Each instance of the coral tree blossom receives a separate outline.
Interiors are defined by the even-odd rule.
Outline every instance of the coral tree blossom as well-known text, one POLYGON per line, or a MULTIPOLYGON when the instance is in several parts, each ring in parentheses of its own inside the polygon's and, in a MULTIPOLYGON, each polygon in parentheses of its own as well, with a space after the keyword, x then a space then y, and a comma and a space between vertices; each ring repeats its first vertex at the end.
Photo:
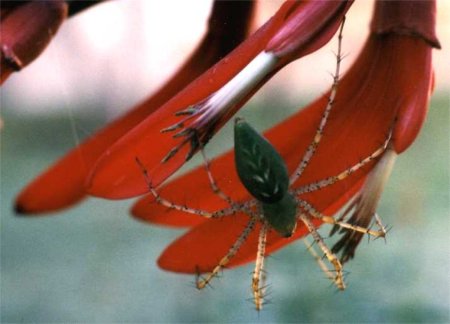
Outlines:
MULTIPOLYGON (((339 83, 336 100, 319 146, 301 178, 295 183, 293 187, 304 185, 339 173, 372 153, 392 134, 388 147, 379 159, 359 170, 344 180, 314 193, 305 193, 302 197, 324 214, 332 215, 353 197, 350 213, 351 222, 366 227, 371 223, 382 190, 397 155, 409 147, 416 137, 425 117, 433 82, 431 59, 432 47, 439 48, 439 43, 434 33, 435 17, 435 3, 431 1, 379 1, 376 5, 370 34, 362 51, 350 69, 339 83)), ((133 215, 142 220, 171 226, 192 227, 189 231, 170 245, 161 256, 158 262, 162 268, 177 272, 191 273, 211 271, 228 251, 247 223, 247 216, 243 214, 217 219, 205 219, 195 215, 190 215, 152 203, 154 196, 148 196, 137 202, 133 209, 133 215)), ((328 98, 327 94, 266 132, 265 136, 279 151, 291 172, 297 165, 315 133, 328 98)), ((226 203, 210 190, 207 175, 202 166, 159 188, 160 195, 171 201, 187 202, 196 208, 207 210, 217 210, 224 207, 226 203)), ((233 152, 228 152, 211 161, 211 172, 216 176, 219 187, 236 201, 244 202, 250 198, 239 180, 235 170, 233 152)), ((353 256, 362 235, 348 230, 334 247, 334 252, 341 252, 341 261, 346 261, 353 256)), ((254 231, 227 266, 236 266, 254 259, 258 238, 258 231, 254 231)), ((273 231, 269 233, 265 253, 269 253, 309 233, 299 222, 296 233, 291 238, 283 238, 273 231)))
POLYGON ((204 145, 210 138, 250 97, 258 89, 283 66, 295 59, 310 53, 324 45, 336 31, 344 14, 351 5, 352 1, 286 1, 270 20, 232 52, 195 80, 119 140, 101 156, 94 169, 88 184, 88 192, 97 196, 114 199, 126 198, 145 193, 149 190, 142 181, 142 174, 134 159, 138 156, 149 172, 154 185, 158 185, 175 171, 196 152, 200 145, 204 145))
MULTIPOLYGON (((37 213, 60 209, 75 203, 86 195, 85 184, 90 194, 111 199, 127 198, 147 193, 148 187, 141 170, 136 163, 136 157, 147 170, 153 186, 157 187, 212 138, 214 133, 275 73, 290 62, 313 52, 325 44, 334 34, 353 1, 311 1, 285 2, 270 20, 228 54, 237 43, 220 48, 225 31, 211 18, 208 33, 199 48, 175 76, 155 95, 69 153, 27 187, 18 197, 17 210, 26 213, 37 213)), ((303 175, 293 184, 294 188, 338 174, 371 154, 390 137, 390 142, 382 155, 342 181, 312 193, 301 196, 323 214, 332 215, 353 198, 347 215, 352 223, 367 227, 372 221, 379 198, 396 156, 410 146, 416 137, 425 117, 432 85, 431 51, 433 47, 440 48, 435 33, 435 1, 377 1, 371 27, 371 32, 361 53, 339 84, 334 104, 320 143, 303 175)), ((170 210, 155 203, 150 195, 137 202, 133 209, 133 216, 148 222, 190 228, 188 232, 170 245, 158 260, 162 268, 177 272, 191 273, 211 271, 228 251, 247 222, 247 216, 241 213, 215 220, 170 210)), ((326 94, 264 134, 283 157, 290 172, 295 169, 312 139, 321 120, 330 94, 326 94)), ((207 174, 202 166, 162 186, 157 190, 167 199, 211 211, 225 207, 225 203, 211 190, 207 174)), ((223 191, 236 201, 243 202, 251 198, 237 177, 231 150, 211 161, 211 170, 223 191)), ((247 30, 253 5, 243 2, 216 2, 214 8, 221 6, 236 17, 232 26, 247 30)), ((344 262, 353 256, 362 235, 347 230, 334 248, 344 262)), ((254 230, 228 265, 240 265, 254 258, 258 237, 254 230)), ((270 253, 309 232, 301 223, 291 238, 283 238, 273 231, 268 233, 266 253, 270 253)), ((246 36, 246 32, 238 33, 239 28, 232 28, 231 33, 239 43, 246 36)), ((220 21, 221 14, 214 10, 212 16, 220 21)))
POLYGON ((253 6, 251 2, 239 2, 217 1, 214 6, 208 33, 200 46, 188 61, 170 81, 156 94, 124 116, 94 135, 65 156, 25 188, 17 198, 16 209, 22 213, 39 213, 61 209, 74 203, 86 196, 85 184, 88 180, 88 192, 93 195, 113 199, 126 198, 146 193, 148 189, 142 179, 142 175, 135 162, 137 155, 150 172, 154 185, 159 184, 179 168, 198 148, 197 138, 204 144, 263 84, 282 67, 291 61, 314 51, 324 45, 336 31, 343 16, 353 1, 286 1, 270 20, 227 55, 230 50, 245 38, 251 16, 253 6), (180 123, 185 117, 179 115, 193 113, 185 123, 180 123), (174 137, 174 131, 180 134, 174 137), (166 158, 167 162, 161 163, 166 158))

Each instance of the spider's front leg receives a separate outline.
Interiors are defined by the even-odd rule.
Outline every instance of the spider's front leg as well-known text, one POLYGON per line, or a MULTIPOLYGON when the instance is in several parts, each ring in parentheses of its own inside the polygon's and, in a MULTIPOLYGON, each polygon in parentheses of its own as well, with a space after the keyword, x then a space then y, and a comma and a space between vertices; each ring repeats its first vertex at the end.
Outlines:
POLYGON ((377 230, 372 230, 368 227, 364 227, 341 221, 340 219, 336 219, 333 217, 325 215, 316 210, 312 205, 305 201, 297 198, 298 205, 305 211, 312 216, 319 219, 325 223, 334 225, 339 227, 345 229, 372 236, 376 238, 380 237, 384 238, 387 232, 383 225, 382 225, 380 220, 378 219, 380 226, 382 226, 380 230, 376 231, 377 230))

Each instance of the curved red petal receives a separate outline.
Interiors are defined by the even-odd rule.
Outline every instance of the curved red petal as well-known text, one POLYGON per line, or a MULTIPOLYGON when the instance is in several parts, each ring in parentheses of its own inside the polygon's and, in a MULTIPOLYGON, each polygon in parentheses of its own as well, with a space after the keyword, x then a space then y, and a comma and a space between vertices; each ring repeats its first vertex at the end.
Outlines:
MULTIPOLYGON (((307 19, 308 16, 299 15, 299 11, 309 10, 310 6, 305 6, 300 2, 286 1, 277 13, 260 29, 226 57, 184 89, 168 102, 156 113, 145 120, 122 138, 104 154, 95 167, 87 186, 90 194, 101 197, 112 199, 120 199, 132 197, 147 192, 140 170, 135 163, 137 157, 146 167, 154 186, 160 184, 184 164, 190 151, 190 145, 183 145, 169 161, 162 162, 171 150, 185 142, 185 137, 175 137, 160 131, 176 124, 181 120, 174 113, 187 109, 192 105, 196 105, 215 93, 232 79, 260 54, 264 51, 266 46, 277 32, 284 29, 285 24, 289 24, 292 15, 307 19)), ((274 66, 268 68, 261 80, 255 83, 244 97, 237 100, 213 127, 213 132, 217 131, 264 83, 284 65, 288 63, 287 58, 281 57, 274 66)), ((325 43, 325 35, 329 39, 338 27, 339 20, 336 18, 330 26, 322 26, 316 21, 312 29, 318 28, 324 32, 314 35, 321 40, 312 47, 316 49, 325 43)), ((313 36, 302 40, 306 49, 313 41, 313 36)), ((311 51, 301 51, 294 55, 288 55, 292 60, 311 51)), ((328 6, 321 5, 320 15, 327 15, 328 6)), ((295 48, 301 47, 302 43, 295 42, 294 49, 290 48, 289 53, 293 52, 295 48)), ((348 7, 345 1, 342 10, 338 10, 341 16, 348 7)), ((266 54, 271 58, 275 58, 274 53, 266 54)), ((291 37, 287 41, 292 42, 295 37, 291 37)))
POLYGON ((220 61, 181 91, 174 97, 166 103, 155 113, 150 116, 129 132, 105 152, 96 165, 93 171, 88 184, 88 191, 91 195, 112 199, 120 199, 132 197, 146 192, 147 188, 140 169, 135 162, 137 157, 146 167, 154 186, 158 185, 182 166, 185 162, 189 146, 185 145, 178 153, 165 163, 161 162, 171 149, 184 139, 174 138, 169 134, 160 131, 179 122, 179 117, 175 116, 175 113, 201 101, 219 89, 230 80, 250 62, 257 54, 261 52, 279 23, 277 19, 273 18, 226 57, 220 61))
POLYGON ((68 13, 68 7, 67 3, 60 1, 32 1, 12 8, 6 12, 2 12, 2 20, 0 26, 0 60, 1 66, 0 75, 1 83, 6 80, 12 71, 19 71, 30 63, 40 55, 48 45, 52 38, 66 18, 68 13))
MULTIPOLYGON (((195 227, 185 234, 170 244, 161 255, 158 260, 158 265, 165 270, 182 273, 202 273, 210 271, 218 264, 220 260, 227 252, 244 229, 249 220, 248 216, 241 214, 217 219, 209 220, 195 227)), ((236 255, 231 259, 225 268, 231 268, 245 264, 253 260, 256 256, 258 236, 260 224, 257 224, 255 228, 249 236, 236 255)), ((299 222, 295 233, 289 238, 280 237, 275 231, 269 231, 266 249, 266 253, 270 254, 304 236, 310 234, 303 224, 299 222)), ((354 195, 359 189, 363 182, 359 181, 347 192, 340 197, 323 212, 332 214, 346 203, 348 199, 354 195)), ((320 222, 316 219, 312 221, 317 227, 320 226, 320 222)))
MULTIPOLYGON (((372 35, 367 43, 358 59, 340 83, 335 105, 325 128, 322 141, 304 174, 295 185, 306 184, 334 175, 356 164, 362 159, 368 156, 384 143, 399 113, 415 101, 415 96, 411 95, 411 89, 421 78, 421 74, 407 74, 403 73, 419 63, 427 60, 429 49, 418 46, 416 38, 394 35, 379 37, 372 35), (411 54, 413 47, 416 52, 411 54)), ((220 220, 210 220, 196 227, 175 242, 164 252, 159 261, 160 266, 171 271, 194 273, 199 266, 201 271, 209 271, 227 251, 247 221, 243 215, 220 220), (194 260, 193 251, 198 254, 194 260)), ((297 165, 305 149, 313 137, 327 99, 325 96, 267 132, 266 136, 283 156, 290 170, 297 165)), ((372 163, 351 175, 345 180, 318 191, 301 196, 317 209, 331 215, 341 207, 358 191, 368 173, 374 164, 372 163)), ((234 187, 224 189, 225 193, 239 194, 243 189, 238 182, 234 169, 234 165, 230 163, 217 170, 212 170, 213 174, 226 175, 234 187)), ((256 240, 255 232, 230 265, 237 265, 248 261, 254 257, 256 240)), ((271 251, 291 242, 271 237, 269 246, 271 251)), ((214 195, 211 190, 207 193, 202 189, 202 200, 205 206, 214 195)), ((194 196, 197 188, 193 185, 185 184, 184 189, 194 196)), ((217 161, 227 160, 231 162, 232 153, 219 157, 217 161)), ((165 186, 165 193, 172 193, 172 183, 165 186)), ((175 199, 183 197, 183 193, 179 192, 171 196, 175 199)), ((187 176, 198 175, 202 169, 197 169, 187 176)), ((292 240, 303 234, 301 229, 292 240)), ((212 161, 213 169, 216 162, 212 161)), ((152 222, 152 216, 147 219, 152 222)))
POLYGON ((401 153, 409 147, 417 136, 424 122, 427 113, 430 96, 433 89, 432 48, 440 48, 440 44, 435 32, 436 12, 436 1, 382 1, 377 4, 371 26, 372 32, 380 35, 387 34, 408 35, 411 39, 415 39, 414 44, 404 45, 409 46, 410 56, 409 60, 410 68, 403 71, 404 77, 411 80, 410 84, 403 89, 404 102, 399 111, 393 135, 394 141, 394 148, 397 153, 401 153))
POLYGON ((287 62, 306 55, 313 52, 323 46, 335 33, 342 21, 343 17, 353 3, 353 0, 346 1, 311 1, 297 2, 297 5, 291 8, 289 16, 283 26, 273 37, 266 47, 266 51, 272 52, 278 57, 287 62))
POLYGON ((230 51, 246 37, 250 26, 254 2, 232 2, 216 1, 210 18, 209 29, 198 48, 178 71, 160 90, 145 101, 135 107, 125 115, 107 126, 79 145, 63 157, 26 187, 19 195, 16 201, 16 210, 21 213, 40 213, 58 210, 76 203, 86 196, 85 187, 85 181, 88 174, 94 164, 104 151, 125 133, 151 114, 176 93, 230 51), (225 30, 224 25, 228 26, 225 30))
MULTIPOLYGON (((210 220, 194 228, 171 244, 163 253, 158 260, 158 265, 163 269, 175 272, 186 273, 202 273, 210 271, 217 265, 222 257, 228 252, 230 248, 245 228, 249 220, 245 215, 239 214, 234 216, 218 219, 210 220)), ((244 264, 255 258, 257 249, 258 235, 261 224, 257 224, 245 242, 240 248, 238 252, 227 265, 227 267, 232 267, 244 264)), ((276 247, 281 247, 279 243, 283 241, 283 245, 287 244, 306 234, 307 230, 300 223, 294 236, 288 239, 282 238, 274 231, 269 231, 267 241, 267 253, 271 253, 276 247)))
MULTIPOLYGON (((424 50, 429 56, 425 62, 423 62, 420 56, 417 63, 414 67, 413 71, 406 72, 412 79, 416 80, 415 88, 410 90, 409 98, 411 98, 407 104, 403 105, 399 111, 397 120, 393 135, 395 151, 400 154, 410 146, 416 138, 425 120, 428 110, 429 102, 433 85, 433 76, 431 60, 431 50, 426 44, 421 44, 416 47, 425 47, 424 50), (422 75, 422 78, 418 78, 417 75, 422 75)), ((411 55, 416 55, 416 52, 411 55)))
MULTIPOLYGON (((322 140, 308 167, 296 185, 306 184, 334 175, 354 165, 377 149, 386 140, 399 110, 408 106, 413 98, 409 97, 411 86, 418 82, 420 74, 411 79, 400 72, 417 65, 419 60, 427 60, 426 53, 411 55, 410 49, 417 46, 415 40, 407 37, 394 36, 381 39, 372 35, 358 59, 340 83, 335 104, 324 132, 322 140), (367 68, 374 66, 378 68, 367 68)), ((291 172, 298 164, 303 154, 314 135, 327 99, 326 95, 265 133, 265 135, 281 154, 291 172)), ((165 186, 163 192, 175 202, 183 198, 182 203, 187 202, 194 197, 201 197, 198 207, 207 207, 214 211, 222 206, 209 201, 215 196, 209 188, 203 168, 201 166, 186 175, 165 186), (204 182, 198 183, 194 179, 201 178, 203 173, 204 182)), ((224 192, 239 200, 245 199, 247 193, 240 183, 235 170, 232 152, 229 152, 211 162, 212 174, 222 177, 219 182, 224 192)), ((345 192, 368 173, 373 164, 357 172, 345 180, 323 189, 319 193, 303 195, 318 208, 327 205, 345 192)), ((152 223, 158 211, 144 199, 133 208, 133 214, 152 223)), ((164 219, 159 218, 158 222, 164 223, 164 219)), ((141 180, 145 185, 142 173, 141 180)))

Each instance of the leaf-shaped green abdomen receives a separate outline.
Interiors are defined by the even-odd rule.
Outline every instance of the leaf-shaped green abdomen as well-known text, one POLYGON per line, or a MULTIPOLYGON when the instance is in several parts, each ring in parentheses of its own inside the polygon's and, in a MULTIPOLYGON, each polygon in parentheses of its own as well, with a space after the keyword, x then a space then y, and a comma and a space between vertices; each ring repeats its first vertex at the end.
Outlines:
POLYGON ((289 182, 288 172, 284 161, 275 149, 269 142, 247 123, 242 119, 235 119, 234 133, 235 151, 235 162, 238 174, 241 181, 247 190, 257 199, 262 202, 269 203, 273 203, 282 199, 288 190, 289 182))

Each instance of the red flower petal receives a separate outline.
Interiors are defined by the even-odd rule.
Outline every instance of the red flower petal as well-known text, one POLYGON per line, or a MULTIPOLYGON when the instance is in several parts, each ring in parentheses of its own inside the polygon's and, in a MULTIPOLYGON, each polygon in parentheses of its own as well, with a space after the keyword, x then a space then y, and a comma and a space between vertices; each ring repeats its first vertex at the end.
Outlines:
POLYGON ((436 7, 436 1, 422 1, 380 1, 375 8, 374 18, 371 25, 372 32, 381 35, 390 33, 410 36, 417 39, 417 46, 423 48, 429 48, 425 55, 428 56, 414 63, 418 65, 410 65, 410 71, 405 74, 409 77, 414 72, 422 74, 422 78, 415 77, 416 82, 409 87, 404 89, 404 96, 409 98, 408 104, 402 105, 398 114, 397 120, 393 135, 394 139, 394 148, 397 153, 401 153, 410 146, 417 136, 424 122, 427 112, 430 95, 433 89, 433 81, 431 51, 431 47, 440 48, 440 44, 435 33, 436 7))
POLYGON ((18 197, 16 203, 16 209, 22 213, 39 213, 53 211, 70 206, 85 197, 85 180, 92 167, 100 155, 119 138, 154 111, 187 84, 235 47, 247 34, 251 22, 248 18, 252 16, 254 2, 233 2, 215 1, 209 24, 209 29, 198 48, 180 69, 158 92, 142 103, 135 107, 127 114, 107 126, 85 141, 67 154, 25 188, 18 197))
MULTIPOLYGON (((379 37, 372 34, 358 59, 340 83, 335 104, 325 129, 322 141, 308 167, 296 185, 305 184, 334 175, 355 164, 373 152, 386 140, 395 120, 400 113, 416 102, 416 94, 410 90, 425 77, 428 70, 425 62, 429 60, 430 47, 425 43, 409 36, 388 35, 379 37)), ((193 272, 198 264, 207 271, 230 247, 246 220, 243 216, 220 220, 210 220, 196 227, 170 246, 163 254, 159 263, 165 269, 182 272, 193 272), (198 256, 189 251, 196 251, 199 247, 198 256), (185 260, 188 254, 191 260, 185 260), (219 251, 214 253, 217 246, 219 251)), ((267 132, 266 136, 283 156, 290 170, 295 167, 313 136, 326 103, 326 96, 267 132)), ((345 180, 313 193, 303 195, 302 198, 307 200, 319 210, 332 214, 355 194, 373 164, 353 174, 345 180)), ((214 205, 212 192, 205 190, 205 180, 199 188, 192 179, 200 176, 202 169, 198 168, 187 175, 165 186, 162 194, 174 198, 194 197, 200 192, 199 208, 219 209, 223 205, 214 205), (184 191, 175 192, 175 187, 182 187, 184 191)), ((245 191, 237 178, 232 161, 231 152, 212 162, 212 173, 227 178, 221 182, 224 192, 240 200, 245 191)), ((231 265, 235 265, 255 257, 255 234, 231 265)), ((138 203, 132 212, 149 221, 155 221, 155 214, 146 214, 142 209, 143 203, 138 203)), ((270 244, 278 248, 292 241, 271 238, 270 244)), ((171 221, 172 226, 183 217, 177 214, 175 221, 171 221)), ((428 88, 419 88, 423 92, 428 93, 428 88)), ((165 219, 159 217, 158 222, 164 223, 165 219)), ((167 219, 172 217, 169 211, 167 219)))
POLYGON ((291 6, 289 15, 282 27, 272 38, 266 47, 266 51, 272 52, 277 56, 282 58, 284 62, 289 62, 297 58, 304 56, 317 50, 330 40, 342 22, 342 18, 353 3, 353 0, 348 1, 307 1, 297 2, 295 6, 291 6))
POLYGON ((441 48, 440 43, 436 35, 435 29, 436 19, 436 0, 407 0, 405 1, 379 1, 376 3, 374 15, 371 26, 372 33, 380 35, 391 33, 401 35, 405 35, 422 38, 426 42, 432 47, 437 48, 441 48))
MULTIPOLYGON (((218 264, 220 260, 229 250, 232 245, 243 230, 249 220, 247 216, 243 214, 237 214, 237 215, 226 217, 220 219, 208 220, 200 225, 196 226, 187 233, 170 244, 161 255, 158 260, 158 265, 165 270, 182 273, 202 273, 210 271, 218 264)), ((230 268, 245 264, 253 260, 256 256, 258 236, 260 225, 259 222, 253 231, 234 257, 230 261, 225 268, 230 268)), ((270 231, 267 240, 266 253, 270 254, 283 247, 310 233, 300 221, 293 236, 289 238, 280 237, 275 231, 270 231)), ((346 199, 339 199, 325 211, 331 214, 341 207, 346 201, 346 199)), ((353 196, 361 186, 362 182, 360 181, 343 196, 353 196)), ((313 222, 316 226, 320 226, 320 221, 314 219, 313 222)))
MULTIPOLYGON (((269 21, 235 50, 170 100, 156 113, 150 116, 122 138, 104 154, 95 167, 88 186, 89 193, 96 196, 113 199, 126 198, 146 193, 147 189, 140 170, 134 160, 138 158, 146 167, 154 186, 158 185, 182 166, 190 149, 189 145, 184 145, 175 156, 165 163, 161 162, 170 150, 182 142, 184 138, 173 138, 171 134, 161 133, 162 130, 177 123, 180 119, 174 114, 200 102, 220 89, 232 79, 250 63, 257 55, 261 53, 277 33, 287 29, 291 34, 296 30, 285 26, 293 21, 303 17, 298 10, 317 10, 315 6, 302 5, 298 2, 287 1, 269 21)), ((244 104, 249 97, 283 65, 288 63, 282 56, 279 65, 272 70, 259 82, 251 88, 249 93, 232 105, 231 110, 226 112, 217 124, 212 125, 216 131, 244 104)), ((320 32, 316 35, 323 45, 323 35, 330 37, 336 30, 345 10, 340 9, 344 3, 344 9, 348 8, 345 2, 338 2, 331 7, 338 10, 338 15, 333 16, 337 24, 330 24, 324 29, 320 20, 315 20, 316 27, 320 32)), ((308 46, 315 44, 316 40, 306 37, 307 44, 296 43, 296 48, 290 48, 285 54, 292 58, 296 56, 294 49, 302 50, 300 45, 308 46)), ((330 9, 327 2, 320 2, 320 13, 326 17, 330 9)), ((287 41, 292 41, 294 37, 287 37, 287 41)), ((311 19, 307 14, 305 19, 311 19)), ((280 50, 285 47, 280 45, 280 50)))
MULTIPOLYGON (((212 220, 195 227, 189 232, 175 241, 165 250, 158 260, 158 265, 165 270, 184 273, 203 273, 211 270, 218 264, 220 260, 228 251, 239 235, 244 229, 248 221, 248 217, 240 214, 235 216, 212 220)), ((258 236, 260 225, 259 222, 237 254, 227 266, 229 267, 236 266, 250 261, 256 256, 258 236)), ((281 239, 276 232, 270 231, 268 235, 267 246, 267 252, 270 253, 277 246, 281 239)), ((282 239, 284 245, 297 239, 306 233, 306 228, 299 225, 295 234, 290 239, 282 239)))
MULTIPOLYGON (((335 104, 326 127, 322 141, 313 159, 297 185, 309 183, 335 174, 355 164, 361 159, 369 155, 385 141, 399 110, 410 106, 411 102, 415 102, 415 97, 409 92, 423 77, 423 70, 410 69, 411 66, 420 66, 420 62, 428 60, 429 46, 419 46, 416 41, 408 37, 394 36, 383 38, 372 36, 358 59, 340 83, 335 104), (378 67, 367 69, 368 65, 378 67), (399 71, 409 71, 409 73, 399 73, 399 71), (333 161, 330 165, 330 156, 333 161)), ((290 170, 294 169, 313 136, 326 103, 326 95, 264 134, 283 156, 290 170)), ((163 192, 171 198, 184 197, 186 202, 199 200, 198 208, 212 207, 217 210, 220 206, 211 204, 208 200, 211 195, 203 168, 200 167, 165 187, 163 192)), ((224 191, 232 195, 235 200, 243 200, 246 196, 245 191, 239 181, 235 171, 232 153, 230 152, 212 162, 212 173, 227 178, 218 180, 224 191)), ((330 196, 333 201, 356 180, 351 178, 321 190, 327 194, 308 197, 315 205, 328 204, 323 196, 330 196)), ((152 221, 152 215, 157 215, 150 210, 155 206, 148 204, 149 197, 144 202, 140 202, 133 208, 133 213, 138 217, 152 221)), ((367 169, 354 175, 359 178, 369 170, 367 169)), ((140 173, 141 181, 145 184, 144 177, 140 173)))

